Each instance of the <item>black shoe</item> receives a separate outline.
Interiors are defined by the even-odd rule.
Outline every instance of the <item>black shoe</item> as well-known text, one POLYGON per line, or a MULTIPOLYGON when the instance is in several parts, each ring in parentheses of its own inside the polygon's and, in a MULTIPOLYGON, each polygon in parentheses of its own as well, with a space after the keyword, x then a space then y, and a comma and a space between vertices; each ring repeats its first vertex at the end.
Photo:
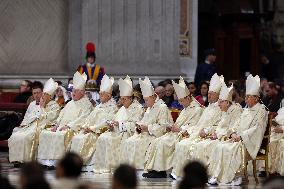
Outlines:
POLYGON ((167 174, 166 171, 162 171, 158 172, 159 171, 152 171, 154 172, 150 172, 147 174, 147 178, 167 178, 167 174))
POLYGON ((55 170, 55 166, 47 166, 46 169, 49 170, 55 170))
POLYGON ((14 168, 20 168, 21 167, 21 163, 15 163, 13 164, 14 168))
POLYGON ((259 172, 258 177, 266 177, 266 172, 264 171, 260 171, 260 174, 259 172))
POLYGON ((148 178, 148 174, 150 173, 146 172, 142 174, 142 177, 147 178, 148 178))

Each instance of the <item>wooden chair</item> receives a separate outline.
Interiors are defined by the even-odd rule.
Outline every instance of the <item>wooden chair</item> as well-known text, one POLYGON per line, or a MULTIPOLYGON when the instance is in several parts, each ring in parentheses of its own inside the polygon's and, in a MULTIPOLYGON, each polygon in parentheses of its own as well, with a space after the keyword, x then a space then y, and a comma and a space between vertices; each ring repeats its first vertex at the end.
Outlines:
POLYGON ((253 173, 255 181, 258 185, 259 182, 257 177, 256 162, 257 161, 265 161, 265 170, 267 178, 269 176, 268 165, 268 156, 269 150, 270 136, 271 132, 272 120, 275 116, 275 114, 269 114, 268 117, 268 121, 265 133, 258 153, 255 159, 253 160, 246 157, 246 160, 245 171, 244 171, 246 179, 248 180, 247 171, 247 169, 248 161, 252 160, 253 169, 253 173))

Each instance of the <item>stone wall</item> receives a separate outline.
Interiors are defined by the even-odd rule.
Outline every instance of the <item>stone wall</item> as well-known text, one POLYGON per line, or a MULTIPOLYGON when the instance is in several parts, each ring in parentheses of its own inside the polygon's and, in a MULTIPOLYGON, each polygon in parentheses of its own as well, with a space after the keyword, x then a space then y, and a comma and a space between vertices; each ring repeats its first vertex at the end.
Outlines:
POLYGON ((54 0, 50 1, 42 0, 33 1, 27 0, 1 0, 0 6, 0 84, 10 83, 15 80, 19 81, 23 78, 44 79, 49 77, 66 78, 74 73, 78 65, 84 63, 85 49, 85 44, 90 41, 96 44, 97 63, 105 67, 107 73, 119 77, 128 74, 137 78, 141 76, 148 75, 155 79, 174 78, 180 75, 193 79, 197 62, 197 30, 198 0, 187 0, 186 4, 190 20, 189 29, 191 54, 187 57, 180 57, 179 52, 180 26, 180 6, 185 0, 82 0, 54 0))

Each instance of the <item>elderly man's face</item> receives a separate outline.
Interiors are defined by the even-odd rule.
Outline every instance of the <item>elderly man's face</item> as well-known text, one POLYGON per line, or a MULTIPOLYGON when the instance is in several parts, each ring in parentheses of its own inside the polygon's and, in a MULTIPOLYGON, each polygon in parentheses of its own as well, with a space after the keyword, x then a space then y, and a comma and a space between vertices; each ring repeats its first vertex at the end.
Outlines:
POLYGON ((245 101, 249 108, 253 107, 254 105, 258 103, 258 97, 254 95, 246 95, 245 97, 245 101))
POLYGON ((214 91, 209 91, 208 94, 208 101, 209 103, 213 103, 217 102, 219 97, 219 93, 213 92, 214 91))
POLYGON ((109 101, 111 99, 112 95, 111 93, 105 92, 100 92, 99 94, 101 103, 105 103, 109 101))
POLYGON ((188 107, 192 101, 192 98, 189 96, 191 95, 187 96, 184 98, 178 100, 180 104, 184 107, 188 107))
POLYGON ((219 100, 218 103, 219 108, 220 106, 221 111, 226 112, 227 112, 228 108, 229 110, 230 105, 231 105, 229 101, 225 100, 219 100))
POLYGON ((132 104, 132 100, 133 101, 131 96, 121 96, 120 99, 120 101, 125 108, 127 108, 132 104))
POLYGON ((47 103, 52 100, 50 99, 52 98, 49 94, 45 93, 44 92, 41 98, 47 103))
POLYGON ((157 97, 155 96, 157 95, 155 95, 148 97, 144 97, 144 102, 145 100, 146 107, 152 107, 154 104, 157 97))
POLYGON ((161 100, 165 95, 165 88, 162 86, 158 86, 155 88, 155 92, 159 97, 161 100))
POLYGON ((84 97, 85 93, 85 91, 84 90, 74 89, 73 88, 72 95, 72 99, 75 101, 77 101, 84 97))
POLYGON ((30 91, 31 89, 26 81, 23 81, 20 86, 20 93, 22 93, 30 91))

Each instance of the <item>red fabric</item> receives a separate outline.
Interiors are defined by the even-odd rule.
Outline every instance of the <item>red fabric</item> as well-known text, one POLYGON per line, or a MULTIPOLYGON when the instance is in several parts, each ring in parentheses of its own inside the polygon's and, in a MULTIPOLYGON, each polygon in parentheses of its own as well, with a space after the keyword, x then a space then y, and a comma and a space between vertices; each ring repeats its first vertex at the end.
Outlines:
POLYGON ((26 103, 15 103, 13 102, 15 98, 18 94, 17 92, 2 92, 0 95, 0 110, 3 111, 14 111, 25 112, 28 106, 26 103))
POLYGON ((19 93, 15 92, 3 92, 1 93, 0 94, 0 102, 9 103, 9 102, 13 102, 15 98, 19 93))
POLYGON ((0 110, 4 110, 9 111, 7 110, 12 111, 14 111, 21 110, 19 111, 26 110, 28 106, 26 103, 8 103, 0 102, 0 110))
POLYGON ((171 111, 171 115, 172 117, 174 122, 175 122, 179 115, 180 111, 171 110, 173 111, 171 111))
POLYGON ((194 98, 203 106, 205 105, 205 103, 201 95, 199 95, 194 98))
POLYGON ((0 142, 0 147, 8 147, 8 140, 3 140, 1 141, 0 142))

